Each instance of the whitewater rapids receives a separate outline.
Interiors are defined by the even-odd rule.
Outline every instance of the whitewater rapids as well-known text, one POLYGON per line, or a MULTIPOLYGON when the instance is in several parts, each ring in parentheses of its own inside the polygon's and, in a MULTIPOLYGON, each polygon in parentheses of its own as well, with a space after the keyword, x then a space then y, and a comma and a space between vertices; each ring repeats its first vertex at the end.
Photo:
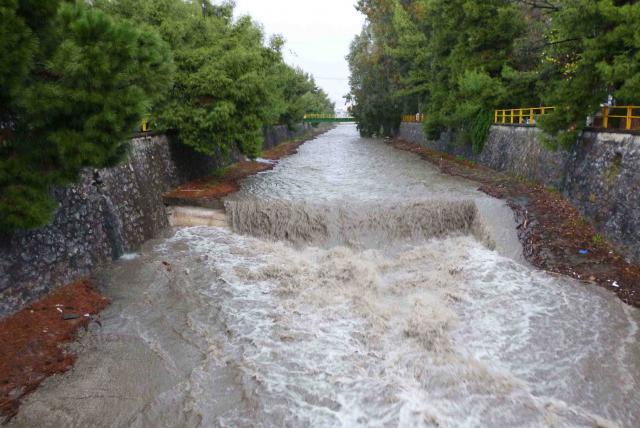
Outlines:
POLYGON ((76 346, 79 360, 71 372, 51 378, 24 403, 12 426, 223 426, 227 427, 315 426, 443 427, 640 426, 640 358, 638 312, 602 289, 534 269, 523 262, 512 213, 504 203, 479 193, 473 183, 445 176, 413 154, 396 151, 380 141, 359 138, 354 126, 342 125, 302 146, 299 153, 284 160, 273 170, 245 180, 242 191, 225 202, 230 227, 181 227, 169 238, 149 242, 138 255, 125 257, 100 274, 99 280, 113 303, 103 314, 102 329, 95 324, 76 346))

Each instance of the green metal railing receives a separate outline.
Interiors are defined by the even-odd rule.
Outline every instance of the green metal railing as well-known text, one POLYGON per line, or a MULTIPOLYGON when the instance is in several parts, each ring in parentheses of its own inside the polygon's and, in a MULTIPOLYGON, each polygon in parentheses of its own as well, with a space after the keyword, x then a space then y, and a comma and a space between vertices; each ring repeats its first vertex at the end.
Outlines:
POLYGON ((335 122, 339 123, 350 122, 355 122, 355 118, 351 117, 338 117, 333 114, 305 114, 302 122, 309 123, 330 123, 335 122))

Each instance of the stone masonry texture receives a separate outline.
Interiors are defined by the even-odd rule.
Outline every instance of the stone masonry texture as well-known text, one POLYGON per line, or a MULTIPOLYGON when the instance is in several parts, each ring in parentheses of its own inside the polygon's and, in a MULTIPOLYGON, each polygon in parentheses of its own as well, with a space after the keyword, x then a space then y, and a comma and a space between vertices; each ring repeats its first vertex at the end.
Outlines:
MULTIPOLYGON (((214 169, 239 160, 237 151, 225 157, 220 156, 212 157, 201 155, 182 145, 170 136, 157 134, 132 138, 128 159, 117 167, 97 170, 89 169, 84 171, 77 185, 52 190, 59 205, 51 225, 38 230, 16 232, 9 236, 0 236, 0 318, 7 316, 59 286, 90 275, 95 268, 138 248, 147 240, 157 237, 170 226, 162 198, 164 193, 187 181, 206 176, 214 169)), ((305 125, 291 131, 284 126, 265 128, 265 148, 270 148, 284 141, 302 136, 310 127, 305 125)))
POLYGON ((460 147, 450 144, 451 137, 447 134, 439 141, 426 141, 420 123, 402 123, 397 137, 436 150, 470 159, 490 168, 510 173, 528 180, 533 180, 558 190, 588 219, 593 222, 597 229, 613 243, 632 261, 640 262, 640 136, 626 133, 585 132, 572 149, 553 151, 546 149, 540 142, 540 130, 534 127, 518 126, 492 126, 483 150, 481 154, 463 153, 460 147))

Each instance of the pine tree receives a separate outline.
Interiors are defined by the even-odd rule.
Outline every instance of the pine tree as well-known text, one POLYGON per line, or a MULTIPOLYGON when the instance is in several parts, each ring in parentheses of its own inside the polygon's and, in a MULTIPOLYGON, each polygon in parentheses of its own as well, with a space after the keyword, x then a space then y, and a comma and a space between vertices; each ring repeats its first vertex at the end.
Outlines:
POLYGON ((2 33, 6 34, 14 28, 19 30, 12 39, 2 38, 2 65, 10 55, 17 61, 0 75, 6 85, 2 85, 4 135, 0 155, 0 232, 42 226, 49 222, 56 206, 50 194, 52 186, 74 183, 83 167, 104 167, 113 165, 126 154, 128 138, 154 101, 155 94, 162 93, 170 83, 172 73, 170 51, 156 33, 138 29, 132 23, 116 21, 103 13, 79 3, 43 1, 6 2, 0 12, 10 19, 2 22, 2 33))

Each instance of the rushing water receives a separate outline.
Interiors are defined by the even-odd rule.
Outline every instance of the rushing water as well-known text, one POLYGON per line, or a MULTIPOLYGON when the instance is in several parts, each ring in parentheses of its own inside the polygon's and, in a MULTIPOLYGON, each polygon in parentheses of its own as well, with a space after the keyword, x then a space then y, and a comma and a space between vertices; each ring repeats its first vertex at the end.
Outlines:
POLYGON ((226 203, 232 229, 199 227, 180 229, 170 238, 149 243, 137 257, 125 257, 101 276, 113 304, 103 315, 103 327, 94 326, 78 345, 79 361, 71 372, 51 379, 25 403, 13 424, 20 426, 408 426, 640 426, 640 355, 637 311, 622 304, 611 292, 536 270, 522 262, 512 214, 503 203, 478 193, 472 183, 445 176, 412 154, 396 151, 379 141, 359 138, 353 126, 344 125, 302 146, 298 154, 283 160, 275 169, 246 180, 241 191, 226 203))

